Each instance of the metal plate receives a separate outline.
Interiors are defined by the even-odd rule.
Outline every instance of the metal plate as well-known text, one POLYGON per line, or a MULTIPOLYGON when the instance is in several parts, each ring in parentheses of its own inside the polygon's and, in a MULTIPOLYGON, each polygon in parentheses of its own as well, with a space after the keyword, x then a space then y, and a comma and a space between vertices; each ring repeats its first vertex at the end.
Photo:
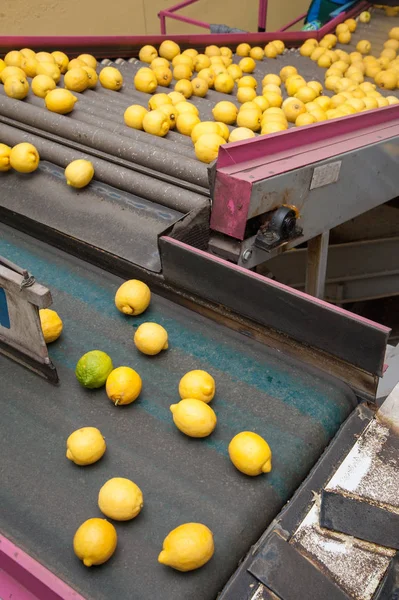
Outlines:
POLYGON ((296 489, 355 404, 354 396, 345 386, 250 339, 153 294, 151 309, 133 321, 116 311, 113 296, 121 280, 1 225, 0 253, 30 269, 44 283, 51 287, 55 308, 65 322, 62 337, 51 346, 50 353, 59 371, 61 384, 58 390, 5 359, 0 359, 3 396, 13 399, 3 412, 3 434, 1 438, 2 476, 8 483, 0 488, 0 530, 90 600, 107 600, 111 598, 151 600, 160 594, 167 600, 214 600, 241 559, 296 489), (72 539, 76 529, 84 519, 100 515, 96 504, 99 487, 113 476, 129 476, 143 488, 145 504, 142 514, 132 522, 117 524, 119 543, 115 556, 105 566, 88 570, 73 556, 72 539), (169 406, 177 400, 178 379, 191 368, 205 368, 215 376, 218 389, 213 405, 218 417, 218 427, 212 437, 199 441, 182 436, 172 423, 169 406), (92 391, 81 389, 73 373, 78 358, 85 352, 96 347, 110 353, 115 365, 131 365, 141 374, 144 383, 142 395, 132 406, 115 408, 106 397, 104 390, 92 391), (192 520, 204 522, 215 532, 216 554, 205 568, 183 575, 156 563, 164 536, 176 525, 192 520), (248 478, 236 471, 229 461, 226 448, 232 436, 244 428, 264 434, 274 453, 274 470, 268 477, 248 478), (104 458, 92 467, 78 468, 65 459, 65 439, 75 429, 84 425, 99 426, 109 446, 104 458), (139 355, 131 341, 135 326, 146 320, 162 323, 169 332, 170 349, 156 358, 139 355))

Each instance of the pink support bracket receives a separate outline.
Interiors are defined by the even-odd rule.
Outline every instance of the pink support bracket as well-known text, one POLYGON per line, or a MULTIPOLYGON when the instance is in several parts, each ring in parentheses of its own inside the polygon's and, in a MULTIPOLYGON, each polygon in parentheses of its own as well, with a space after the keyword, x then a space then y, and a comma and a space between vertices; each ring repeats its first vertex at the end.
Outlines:
POLYGON ((67 584, 5 537, 0 534, 0 587, 1 597, 8 598, 15 598, 15 600, 85 600, 81 595, 76 592, 67 584))

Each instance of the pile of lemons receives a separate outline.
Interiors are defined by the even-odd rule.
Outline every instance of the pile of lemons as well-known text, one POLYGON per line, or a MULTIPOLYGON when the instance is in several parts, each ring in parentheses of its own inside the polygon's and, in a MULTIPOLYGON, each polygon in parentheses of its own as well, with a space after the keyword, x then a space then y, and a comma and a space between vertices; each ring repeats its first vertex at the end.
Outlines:
POLYGON ((96 58, 89 54, 82 54, 70 60, 64 52, 58 51, 50 52, 36 52, 29 48, 25 48, 21 50, 12 50, 5 55, 4 59, 0 59, 0 80, 3 84, 6 95, 12 98, 22 100, 27 97, 30 89, 34 95, 44 99, 46 107, 49 111, 64 115, 70 113, 74 108, 77 98, 73 92, 82 92, 88 89, 95 89, 99 81, 104 88, 119 91, 123 85, 123 77, 119 70, 113 67, 105 67, 97 74, 98 64, 96 58), (57 87, 60 83, 63 76, 63 87, 57 87), (30 85, 28 79, 32 79, 30 85))
MULTIPOLYGON (((215 398, 216 386, 214 378, 205 370, 192 370, 183 375, 178 384, 179 402, 170 406, 173 422, 179 431, 192 438, 204 438, 212 434, 217 424, 217 416, 209 404, 215 398)), ((77 363, 75 373, 80 384, 89 389, 105 387, 108 398, 117 406, 132 404, 139 396, 142 389, 142 379, 134 369, 124 366, 115 368, 110 356, 99 350, 92 350, 81 357, 77 363)), ((214 553, 214 543, 212 531, 202 523, 191 522, 182 524, 167 535, 158 558, 158 562, 183 572, 200 568, 210 560, 214 553)), ((75 534, 73 542, 74 552, 86 567, 103 564, 113 555, 117 545, 117 533, 114 525, 105 519, 91 518, 81 524, 75 534)), ((113 477, 104 483, 98 494, 97 504, 102 514, 115 521, 128 521, 138 516, 144 505, 143 492, 135 482, 125 478, 113 477)), ((272 452, 266 441, 255 432, 243 431, 233 437, 228 446, 229 456, 233 465, 241 472, 251 477, 272 471, 272 452)), ((66 440, 66 458, 81 467, 97 463, 105 454, 107 446, 103 435, 97 427, 88 426, 75 430, 66 440)), ((118 289, 115 296, 115 305, 120 312, 127 316, 140 316, 151 303, 151 291, 143 281, 130 280, 123 283, 118 289)), ((134 342, 138 350, 150 357, 168 349, 168 334, 160 324, 148 322, 140 324, 134 335, 134 342)), ((43 332, 47 341, 54 341, 62 332, 63 324, 57 313, 47 309, 40 311, 43 332)))

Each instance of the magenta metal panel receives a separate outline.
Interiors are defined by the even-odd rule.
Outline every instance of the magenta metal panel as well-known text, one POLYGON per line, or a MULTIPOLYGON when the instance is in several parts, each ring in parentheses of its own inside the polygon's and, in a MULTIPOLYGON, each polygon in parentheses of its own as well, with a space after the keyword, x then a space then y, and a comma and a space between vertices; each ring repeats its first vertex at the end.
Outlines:
MULTIPOLYGON (((239 142, 220 148, 218 159, 211 219, 211 229, 240 240, 244 239, 246 225, 248 218, 256 214, 248 214, 251 200, 252 186, 260 181, 324 160, 388 139, 399 136, 399 104, 381 109, 363 113, 338 120, 318 123, 307 127, 298 128, 267 136, 261 136, 253 140, 239 142)), ((292 203, 292 199, 287 197, 286 204, 292 203)), ((269 210, 277 207, 271 203, 269 210)))
MULTIPOLYGON (((20 584, 19 593, 21 594, 12 596, 16 600, 85 600, 81 595, 74 591, 71 587, 5 537, 0 534, 0 570, 4 572, 0 581, 0 586, 4 584, 8 590, 12 590, 12 586, 17 589, 20 584)), ((1 597, 5 599, 11 596, 6 596, 4 588, 0 587, 1 597)))

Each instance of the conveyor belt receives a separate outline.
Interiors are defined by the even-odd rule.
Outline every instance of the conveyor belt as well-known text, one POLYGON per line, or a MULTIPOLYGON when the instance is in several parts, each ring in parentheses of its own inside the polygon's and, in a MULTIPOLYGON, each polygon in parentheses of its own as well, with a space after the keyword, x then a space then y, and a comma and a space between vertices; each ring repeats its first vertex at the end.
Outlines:
POLYGON ((0 486, 0 528, 3 533, 90 600, 128 599, 149 600, 159 596, 168 600, 214 600, 239 562, 302 481, 336 431, 355 406, 355 398, 347 387, 254 341, 155 295, 149 311, 134 320, 124 317, 115 308, 112 298, 121 280, 2 225, 0 229, 0 254, 28 269, 53 292, 54 306, 64 320, 64 333, 49 349, 60 376, 59 389, 1 357, 2 393, 1 479, 8 484, 0 486), (145 508, 135 521, 117 525, 119 544, 114 558, 101 568, 86 569, 74 556, 71 543, 75 530, 84 519, 100 515, 95 503, 99 487, 112 476, 128 476, 137 482, 144 491, 145 508), (207 368, 217 380, 217 394, 213 404, 219 420, 215 433, 208 439, 192 440, 177 432, 171 420, 169 405, 176 400, 178 379, 191 368, 207 368), (107 400, 104 390, 92 391, 81 389, 74 376, 74 366, 83 352, 99 347, 111 355, 115 365, 132 365, 142 376, 144 384, 141 398, 130 407, 116 408, 107 400), (204 522, 215 532, 216 554, 205 568, 183 575, 156 563, 164 536, 179 523, 195 520, 204 522), (270 476, 249 479, 235 471, 227 457, 227 444, 233 435, 244 428, 264 434, 274 452, 274 469, 270 476), (109 446, 105 457, 93 467, 78 468, 65 459, 65 439, 75 428, 85 425, 99 426, 109 446), (169 332, 170 349, 154 359, 137 354, 132 342, 134 327, 149 319, 163 324, 169 332))

